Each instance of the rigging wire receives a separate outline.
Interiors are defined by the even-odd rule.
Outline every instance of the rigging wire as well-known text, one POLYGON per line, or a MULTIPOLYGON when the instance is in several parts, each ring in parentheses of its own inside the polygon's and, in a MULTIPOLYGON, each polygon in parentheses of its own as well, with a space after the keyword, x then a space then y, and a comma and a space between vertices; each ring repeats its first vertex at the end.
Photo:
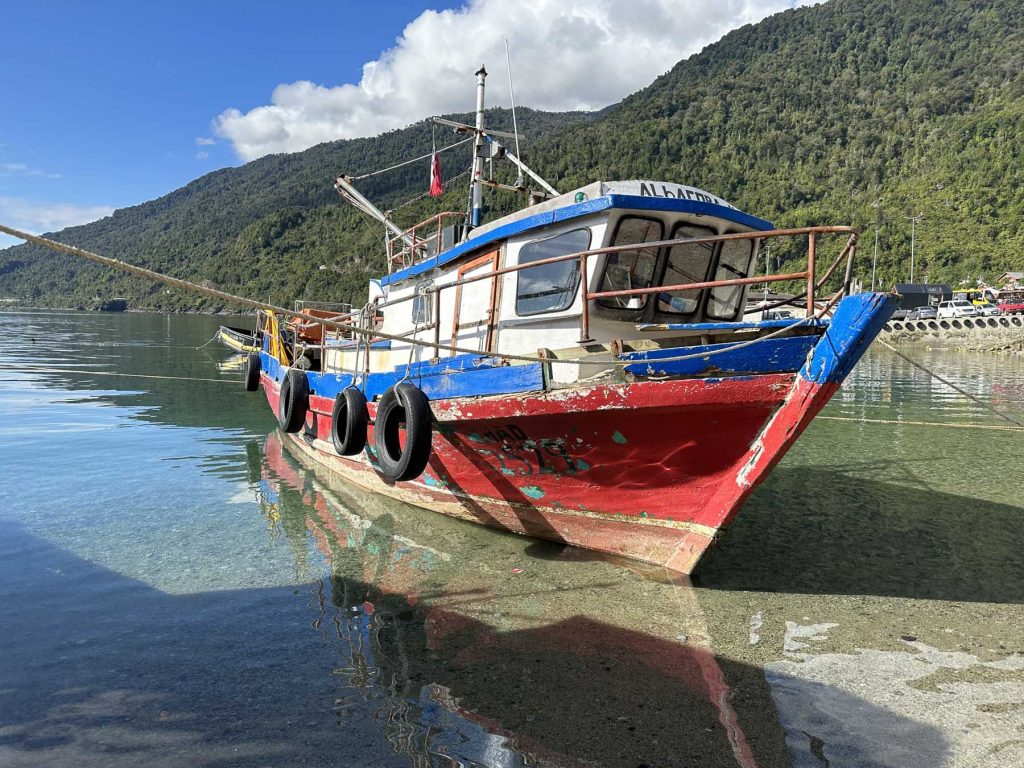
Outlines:
POLYGON ((469 137, 469 138, 453 143, 435 151, 413 159, 401 162, 383 169, 370 172, 361 175, 349 177, 354 181, 357 181, 394 170, 431 157, 435 154, 439 154, 446 151, 454 148, 473 140, 476 137, 469 137))
MULTIPOLYGON (((429 189, 428 191, 420 194, 399 204, 388 211, 389 214, 424 198, 430 194, 429 189)), ((471 173, 472 168, 457 175, 452 177, 442 183, 449 184, 471 173)))
MULTIPOLYGON (((517 125, 515 104, 509 50, 508 38, 504 38, 507 68, 509 82, 510 96, 513 124, 513 133, 515 137, 516 153, 517 158, 522 162, 522 156, 519 141, 519 134, 517 125)), ((523 186, 524 180, 522 169, 517 167, 518 171, 516 186, 523 186)))

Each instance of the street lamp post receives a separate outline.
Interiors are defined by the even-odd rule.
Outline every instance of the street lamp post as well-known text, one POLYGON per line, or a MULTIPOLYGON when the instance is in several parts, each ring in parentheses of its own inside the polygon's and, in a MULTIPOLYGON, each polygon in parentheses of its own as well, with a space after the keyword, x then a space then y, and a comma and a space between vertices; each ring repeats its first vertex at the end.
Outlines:
POLYGON ((881 214, 881 207, 882 197, 871 203, 871 207, 875 209, 875 221, 874 225, 875 229, 874 250, 872 264, 871 291, 875 292, 876 282, 875 278, 878 250, 879 233, 881 214))
POLYGON ((904 217, 912 222, 911 260, 910 284, 913 284, 915 271, 915 227, 917 221, 923 218, 923 214, 920 213, 915 216, 904 217))
POLYGON ((878 251, 878 246, 879 228, 877 223, 875 227, 874 250, 872 262, 871 283, 871 291, 875 292, 875 283, 876 267, 878 251))

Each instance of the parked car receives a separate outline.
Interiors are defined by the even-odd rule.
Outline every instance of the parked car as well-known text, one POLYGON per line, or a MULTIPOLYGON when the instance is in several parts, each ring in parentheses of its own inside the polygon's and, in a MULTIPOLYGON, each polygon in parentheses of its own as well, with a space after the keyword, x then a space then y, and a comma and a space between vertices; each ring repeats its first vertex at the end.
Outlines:
POLYGON ((764 311, 762 314, 762 320, 774 320, 793 319, 794 317, 793 312, 786 310, 777 310, 775 311, 764 311))
POLYGON ((951 301, 944 301, 939 304, 937 311, 937 318, 958 318, 975 317, 979 314, 977 308, 967 300, 953 300, 951 301))
POLYGON ((1002 314, 1024 314, 1024 302, 1002 301, 997 306, 998 311, 1002 314))
POLYGON ((1001 314, 998 308, 994 303, 986 301, 981 301, 979 302, 974 302, 974 305, 978 311, 978 314, 984 316, 992 316, 1001 314))
POLYGON ((909 313, 906 318, 908 320, 924 320, 935 319, 937 316, 937 309, 933 306, 927 305, 914 308, 909 313))
POLYGON ((906 309, 898 308, 891 314, 890 320, 907 320, 910 310, 906 309))

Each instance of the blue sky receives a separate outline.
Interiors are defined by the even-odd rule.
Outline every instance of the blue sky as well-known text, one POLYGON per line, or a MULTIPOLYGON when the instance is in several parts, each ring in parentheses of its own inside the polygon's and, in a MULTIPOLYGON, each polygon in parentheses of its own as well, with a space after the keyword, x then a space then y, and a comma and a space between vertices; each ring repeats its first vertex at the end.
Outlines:
POLYGON ((228 142, 197 146, 196 139, 212 139, 211 121, 226 108, 260 105, 278 83, 305 80, 331 83, 358 80, 362 64, 377 57, 423 9, 441 5, 435 0, 409 0, 368 3, 280 2, 80 2, 41 1, 4 4, 5 32, 0 50, 0 80, 0 196, 42 206, 123 207, 160 196, 209 171, 240 162, 228 142))
MULTIPOLYGON (((275 152, 300 150, 321 141, 376 134, 440 112, 472 108, 474 69, 485 60, 491 73, 488 103, 508 104, 504 40, 510 40, 518 103, 547 109, 600 108, 640 88, 680 60, 735 27, 806 0, 661 0, 439 0, 335 1, 178 0, 174 2, 37 0, 4 3, 4 32, 0 60, 0 222, 38 232, 55 230, 163 195, 212 170, 275 152)), ((0 248, 17 242, 0 235, 0 248)))

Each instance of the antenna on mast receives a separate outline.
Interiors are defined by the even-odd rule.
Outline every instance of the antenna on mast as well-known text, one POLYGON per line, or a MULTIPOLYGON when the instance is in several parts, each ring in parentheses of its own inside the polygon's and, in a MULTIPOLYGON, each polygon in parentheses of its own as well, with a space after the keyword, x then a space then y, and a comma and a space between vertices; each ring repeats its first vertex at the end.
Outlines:
MULTIPOLYGON (((516 117, 516 112, 509 49, 508 38, 504 38, 509 85, 513 124, 513 133, 515 134, 516 150, 516 157, 522 158, 519 142, 519 135, 516 117)), ((522 187, 524 183, 523 173, 520 168, 515 186, 522 187)))

